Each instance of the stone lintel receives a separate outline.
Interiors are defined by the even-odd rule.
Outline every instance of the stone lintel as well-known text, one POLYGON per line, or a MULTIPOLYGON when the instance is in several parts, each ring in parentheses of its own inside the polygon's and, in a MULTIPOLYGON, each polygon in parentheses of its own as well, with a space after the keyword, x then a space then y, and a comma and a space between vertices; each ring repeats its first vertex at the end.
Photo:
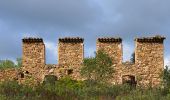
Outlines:
POLYGON ((98 38, 97 41, 102 42, 122 42, 122 39, 120 38, 109 37, 106 37, 102 38, 98 38))
POLYGON ((136 38, 135 41, 140 42, 154 42, 163 43, 163 42, 166 38, 162 36, 157 35, 153 37, 146 37, 136 38))
POLYGON ((59 38, 59 42, 64 42, 71 43, 69 42, 73 43, 71 42, 76 43, 83 43, 84 41, 84 39, 79 37, 66 37, 64 38, 59 38))
POLYGON ((26 38, 23 38, 22 41, 24 43, 43 43, 43 39, 41 38, 37 38, 30 37, 26 38))

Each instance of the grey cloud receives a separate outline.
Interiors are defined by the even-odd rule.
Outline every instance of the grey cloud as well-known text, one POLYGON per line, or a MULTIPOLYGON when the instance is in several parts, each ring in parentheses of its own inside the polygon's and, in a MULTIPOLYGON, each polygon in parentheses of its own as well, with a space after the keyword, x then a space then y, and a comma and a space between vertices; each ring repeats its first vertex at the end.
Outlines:
POLYGON ((109 0, 108 2, 104 2, 103 0, 102 6, 104 6, 110 18, 107 19, 114 19, 114 15, 115 16, 120 16, 116 19, 119 21, 113 22, 109 20, 107 22, 107 20, 103 22, 105 24, 99 24, 102 25, 108 25, 107 28, 106 28, 102 26, 101 31, 106 31, 117 32, 124 35, 127 34, 131 36, 132 36, 138 33, 156 33, 161 32, 166 29, 163 26, 169 25, 170 23, 170 18, 169 20, 170 12, 169 14, 170 7, 169 5, 170 1, 164 0, 163 1, 157 0, 143 0, 139 1, 133 0, 127 0, 129 1, 121 0, 117 1, 113 0, 114 1, 109 0), (113 18, 111 18, 112 16, 113 18))
POLYGON ((37 29, 40 28, 40 29, 49 27, 50 28, 69 31, 75 30, 81 30, 85 28, 86 28, 87 23, 90 23, 97 19, 97 15, 98 17, 100 14, 100 10, 96 10, 99 9, 95 6, 91 6, 90 1, 88 0, 85 1, 81 0, 75 0, 71 1, 63 0, 49 0, 51 1, 33 0, 25 1, 21 0, 7 1, 3 1, 1 0, 0 2, 0 6, 1 16, 6 18, 12 22, 19 24, 25 25, 27 27, 31 26, 31 28, 32 28, 36 27, 37 29), (12 19, 16 18, 15 19, 15 20, 12 19), (11 21, 10 19, 11 17, 11 21))
MULTIPOLYGON (((0 48, 2 48, 0 51, 0 58, 5 57, 16 57, 21 55, 21 39, 23 38, 23 34, 29 34, 38 36, 44 38, 44 41, 49 41, 56 44, 59 37, 70 36, 79 36, 85 38, 85 52, 87 56, 95 51, 96 39, 97 37, 110 36, 121 36, 124 40, 124 44, 131 44, 130 48, 133 53, 134 47, 134 37, 141 36, 148 36, 158 34, 164 35, 168 38, 165 43, 166 50, 165 53, 166 56, 170 55, 169 52, 170 47, 168 47, 170 35, 168 34, 170 31, 169 27, 170 25, 170 5, 169 7, 170 1, 164 0, 160 1, 160 0, 106 0, 101 1, 97 0, 73 0, 71 1, 65 0, 11 0, 13 1, 6 0, 0 0, 0 35, 1 33, 0 42, 0 48), (6 42, 6 45, 2 44, 6 42)), ((52 50, 47 50, 47 63, 57 63, 53 61, 58 57, 50 57, 52 50)), ((125 58, 130 56, 126 53, 124 53, 125 58)))

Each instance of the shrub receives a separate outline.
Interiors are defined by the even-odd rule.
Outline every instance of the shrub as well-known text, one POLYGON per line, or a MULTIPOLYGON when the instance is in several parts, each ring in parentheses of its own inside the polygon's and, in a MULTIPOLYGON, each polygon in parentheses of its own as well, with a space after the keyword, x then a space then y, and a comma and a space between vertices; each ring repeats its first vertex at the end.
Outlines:
POLYGON ((15 63, 13 61, 9 60, 1 60, 0 63, 0 69, 15 68, 15 63))
POLYGON ((17 63, 16 65, 12 60, 0 60, 0 69, 4 69, 13 68, 20 68, 22 65, 22 59, 20 58, 18 58, 16 59, 17 63))
POLYGON ((54 83, 56 84, 42 84, 35 87, 32 87, 25 85, 18 84, 16 81, 7 81, 0 83, 0 100, 169 100, 170 98, 170 92, 169 90, 166 94, 162 92, 165 90, 164 89, 156 88, 145 89, 137 88, 132 88, 128 85, 112 85, 94 82, 94 83, 89 85, 89 81, 75 81, 68 77, 66 77, 59 80, 54 83))
POLYGON ((47 84, 47 83, 51 84, 55 84, 56 80, 57 82, 57 77, 53 75, 46 75, 44 79, 43 84, 47 84))
POLYGON ((103 83, 107 82, 112 76, 114 72, 114 69, 112 65, 112 59, 105 53, 101 50, 99 50, 96 54, 96 56, 94 57, 84 59, 83 66, 81 69, 81 75, 85 78, 89 80, 93 80, 98 82, 103 83))
POLYGON ((0 93, 7 96, 16 96, 14 95, 18 94, 22 93, 21 88, 22 90, 22 86, 17 83, 17 81, 5 81, 0 84, 0 89, 1 87, 0 93))

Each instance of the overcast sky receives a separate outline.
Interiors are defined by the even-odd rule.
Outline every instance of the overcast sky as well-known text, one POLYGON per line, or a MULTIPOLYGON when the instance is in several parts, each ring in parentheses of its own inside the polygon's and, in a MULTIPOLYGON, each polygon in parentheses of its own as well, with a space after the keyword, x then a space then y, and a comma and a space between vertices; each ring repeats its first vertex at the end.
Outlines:
POLYGON ((9 59, 14 60, 18 57, 22 57, 22 43, 21 39, 25 37, 31 36, 36 37, 42 37, 46 45, 46 63, 57 64, 57 43, 59 37, 77 36, 85 38, 85 57, 93 55, 96 48, 96 38, 99 37, 109 36, 116 37, 123 37, 123 46, 124 50, 123 54, 124 61, 129 60, 131 55, 134 50, 134 38, 142 36, 153 36, 158 34, 161 35, 166 36, 165 47, 165 64, 170 64, 170 6, 170 0, 0 0, 0 59, 9 59))

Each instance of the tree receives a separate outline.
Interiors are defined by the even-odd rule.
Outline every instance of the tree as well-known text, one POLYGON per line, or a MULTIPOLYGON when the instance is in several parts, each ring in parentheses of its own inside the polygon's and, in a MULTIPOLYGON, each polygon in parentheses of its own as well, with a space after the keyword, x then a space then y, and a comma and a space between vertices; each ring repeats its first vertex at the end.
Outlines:
POLYGON ((13 61, 9 60, 1 60, 0 63, 0 69, 13 68, 15 67, 15 63, 13 61))
POLYGON ((168 66, 166 66, 165 70, 164 68, 163 78, 165 85, 169 87, 170 85, 170 69, 169 71, 168 66))
POLYGON ((22 67, 22 58, 17 58, 16 61, 17 59, 17 63, 16 67, 22 67))
POLYGON ((93 80, 97 82, 104 83, 108 81, 112 76, 114 72, 114 69, 112 65, 113 65, 112 63, 112 59, 105 53, 101 50, 100 50, 96 53, 95 57, 92 57, 84 59, 83 66, 81 70, 81 75, 89 80, 93 80))
POLYGON ((22 59, 21 58, 17 58, 16 61, 17 61, 16 65, 13 61, 9 60, 0 60, 0 69, 14 68, 20 68, 22 65, 22 59))

